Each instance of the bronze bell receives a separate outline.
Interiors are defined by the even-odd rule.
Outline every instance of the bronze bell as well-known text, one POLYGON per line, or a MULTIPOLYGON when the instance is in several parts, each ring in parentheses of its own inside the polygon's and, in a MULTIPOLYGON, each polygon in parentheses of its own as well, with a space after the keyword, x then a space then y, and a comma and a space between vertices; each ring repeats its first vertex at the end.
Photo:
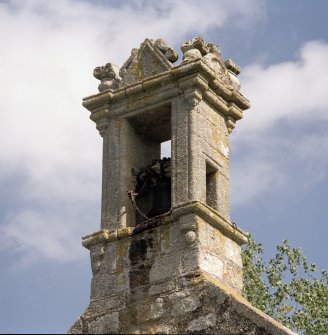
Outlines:
POLYGON ((164 178, 166 179, 157 180, 157 182, 153 185, 151 187, 152 206, 150 211, 147 216, 149 217, 153 217, 164 213, 169 211, 171 207, 171 179, 169 178, 164 178))
POLYGON ((165 157, 161 159, 156 159, 136 173, 133 169, 133 173, 136 178, 136 187, 135 191, 128 191, 128 194, 134 206, 141 215, 146 219, 160 215, 170 211, 171 207, 171 159, 165 157), (151 200, 151 208, 147 215, 142 212, 139 207, 146 195, 149 200, 151 200), (150 199, 148 197, 149 194, 150 199))

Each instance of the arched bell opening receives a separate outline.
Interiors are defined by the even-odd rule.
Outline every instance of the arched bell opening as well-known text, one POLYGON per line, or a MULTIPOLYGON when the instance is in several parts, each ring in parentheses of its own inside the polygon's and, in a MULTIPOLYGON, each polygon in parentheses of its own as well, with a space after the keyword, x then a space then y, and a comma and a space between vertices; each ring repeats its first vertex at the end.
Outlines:
MULTIPOLYGON (((171 105, 166 105, 160 106, 155 109, 145 111, 129 117, 129 122, 134 128, 135 133, 139 137, 147 140, 142 143, 149 143, 142 148, 143 155, 142 159, 135 160, 134 166, 131 166, 132 174, 131 190, 127 192, 132 202, 135 214, 135 226, 146 220, 165 213, 171 209, 171 158, 169 157, 171 149, 171 105), (147 155, 147 146, 154 146, 158 147, 157 155, 147 155)), ((140 148, 137 149, 140 153, 140 148)))
POLYGON ((135 174, 136 180, 135 197, 136 219, 137 224, 145 220, 168 212, 171 208, 171 159, 164 157, 164 158, 153 161, 145 167, 141 168, 139 172, 135 174))

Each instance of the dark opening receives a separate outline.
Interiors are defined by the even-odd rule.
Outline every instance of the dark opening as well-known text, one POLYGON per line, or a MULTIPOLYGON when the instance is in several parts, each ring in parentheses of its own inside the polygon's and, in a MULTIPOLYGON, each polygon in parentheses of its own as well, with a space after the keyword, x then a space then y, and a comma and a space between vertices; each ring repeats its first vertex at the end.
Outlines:
POLYGON ((206 204, 213 208, 217 207, 215 205, 217 201, 217 191, 216 187, 217 187, 216 183, 216 179, 217 171, 211 164, 207 163, 206 164, 206 204))

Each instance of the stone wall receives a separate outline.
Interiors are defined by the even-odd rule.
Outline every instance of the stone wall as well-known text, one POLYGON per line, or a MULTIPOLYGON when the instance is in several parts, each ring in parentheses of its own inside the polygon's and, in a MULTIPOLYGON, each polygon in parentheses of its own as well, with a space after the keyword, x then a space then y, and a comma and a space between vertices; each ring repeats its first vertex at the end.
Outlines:
POLYGON ((97 235, 86 237, 84 241, 85 245, 90 248, 93 274, 91 289, 91 301, 87 310, 71 328, 69 333, 199 333, 236 334, 291 334, 288 330, 248 304, 240 295, 242 284, 242 268, 240 252, 240 236, 234 240, 222 234, 204 219, 205 215, 210 215, 209 210, 199 205, 200 210, 208 213, 197 215, 195 208, 184 208, 185 214, 181 212, 172 215, 161 225, 134 235, 133 231, 123 233, 102 231, 97 235))

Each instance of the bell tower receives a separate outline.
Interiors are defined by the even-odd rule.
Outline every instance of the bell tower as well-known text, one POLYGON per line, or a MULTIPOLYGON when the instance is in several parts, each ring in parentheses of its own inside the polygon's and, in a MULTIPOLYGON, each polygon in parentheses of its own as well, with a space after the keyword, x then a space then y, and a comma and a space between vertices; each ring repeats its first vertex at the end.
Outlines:
POLYGON ((250 106, 249 101, 240 93, 239 68, 232 60, 223 61, 218 47, 211 43, 207 43, 199 36, 182 44, 183 60, 175 66, 178 54, 161 39, 154 40, 146 39, 138 49, 132 49, 131 55, 121 68, 109 63, 94 70, 94 76, 100 80, 99 93, 83 99, 83 106, 91 112, 90 116, 103 139, 103 152, 101 230, 83 238, 83 246, 90 250, 92 271, 91 300, 88 308, 70 329, 70 333, 185 333, 206 332, 222 334, 290 334, 286 329, 248 304, 241 296, 243 285, 241 247, 247 240, 246 234, 230 221, 229 160, 229 134, 250 106), (161 159, 161 143, 171 140, 171 158, 161 159))

